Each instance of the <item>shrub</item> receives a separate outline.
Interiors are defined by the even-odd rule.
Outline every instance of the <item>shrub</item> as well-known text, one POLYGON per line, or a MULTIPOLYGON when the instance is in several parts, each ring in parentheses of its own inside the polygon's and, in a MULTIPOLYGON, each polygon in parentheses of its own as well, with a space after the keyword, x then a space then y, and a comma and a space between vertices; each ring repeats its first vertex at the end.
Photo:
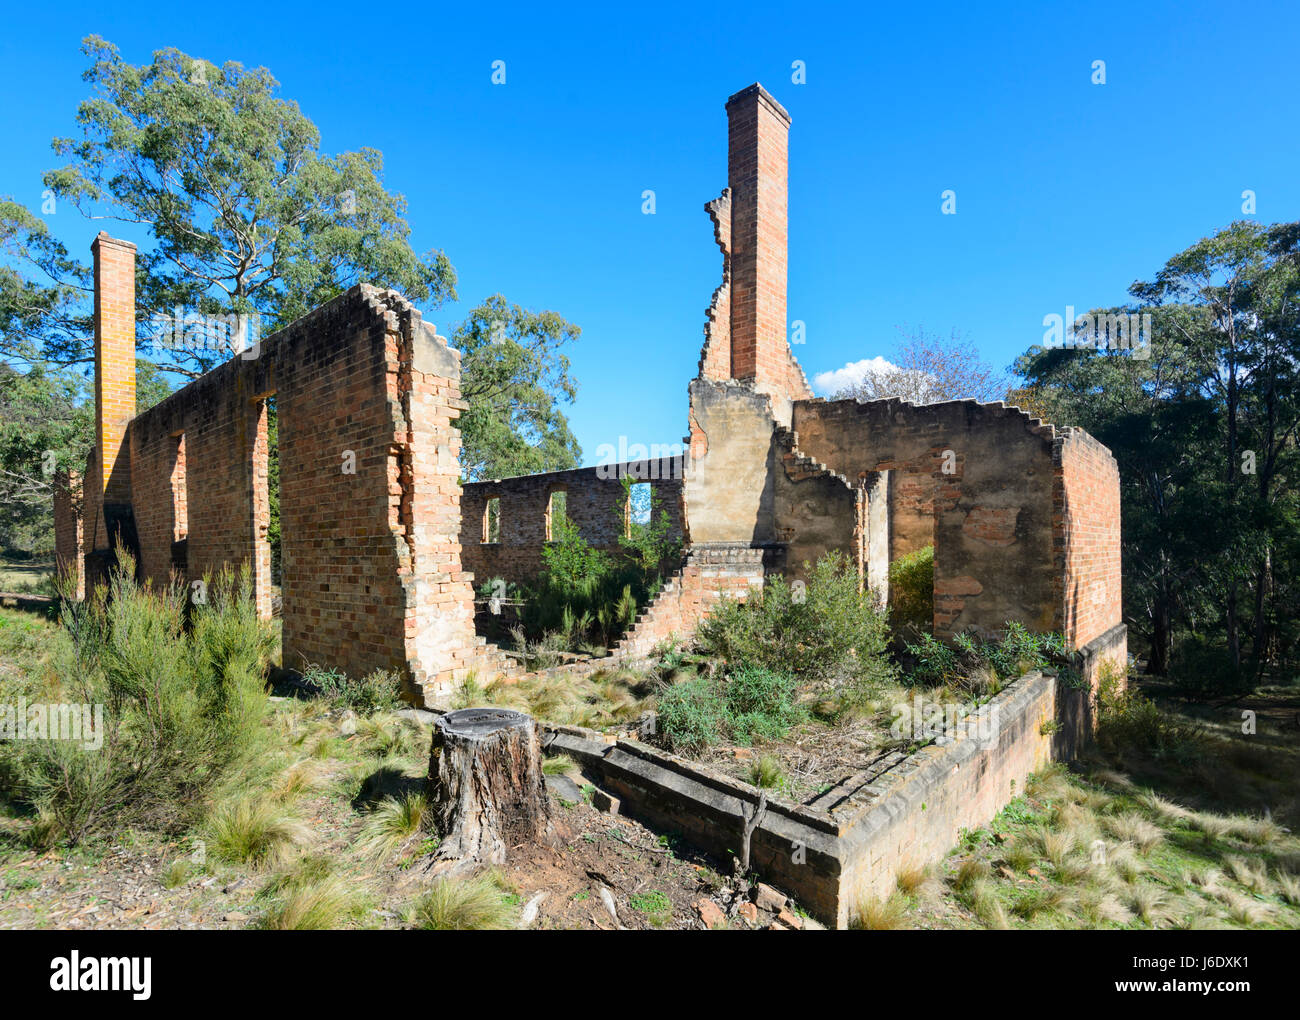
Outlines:
MULTIPOLYGON (((681 560, 681 538, 674 535, 675 526, 656 488, 651 487, 648 520, 644 522, 629 519, 626 533, 620 533, 619 544, 626 558, 639 572, 646 588, 657 589, 659 580, 681 560)), ((622 483, 630 515, 633 479, 624 476, 622 483)))
POLYGON ((934 579, 933 568, 934 548, 931 544, 900 557, 889 566, 889 589, 891 617, 895 631, 913 630, 918 633, 927 634, 932 630, 934 603, 933 593, 934 579))
POLYGON ((797 682, 791 674, 746 665, 724 677, 691 676, 667 687, 659 697, 656 716, 658 731, 662 741, 673 750, 692 755, 719 742, 726 736, 740 743, 750 743, 754 738, 781 739, 792 725, 804 718, 805 712, 796 702, 797 682))
POLYGON ((656 711, 656 722, 661 739, 672 749, 686 753, 695 753, 720 741, 726 719, 725 707, 716 681, 705 677, 690 677, 670 686, 659 696, 656 711))
POLYGON ((910 683, 929 685, 965 683, 982 670, 1000 678, 1012 678, 1037 669, 1042 669, 1065 658, 1064 642, 1060 635, 1053 633, 1034 634, 1018 621, 1010 621, 1001 637, 989 641, 970 632, 957 635, 950 646, 924 633, 917 643, 905 643, 906 677, 910 683))
POLYGON ((78 842, 112 824, 117 827, 138 824, 164 830, 189 821, 220 783, 256 760, 266 729, 261 725, 267 705, 263 681, 273 643, 267 623, 256 618, 248 570, 205 578, 209 598, 204 605, 189 606, 190 630, 186 631, 187 593, 179 582, 153 589, 136 584, 134 560, 119 547, 118 565, 84 603, 64 597, 61 608, 61 628, 52 644, 52 686, 28 690, 28 700, 103 706, 102 746, 88 751, 83 741, 49 739, 0 743, 0 768, 18 801, 41 815, 40 830, 48 841, 78 842))
POLYGON ((727 724, 734 738, 746 744, 756 736, 771 739, 778 739, 805 714, 796 704, 797 684, 792 674, 750 666, 745 666, 731 673, 723 683, 722 694, 727 724))
POLYGON ((929 634, 922 634, 918 643, 904 645, 912 663, 906 672, 906 680, 913 683, 934 686, 944 684, 958 676, 961 665, 956 651, 929 634))
POLYGON ((1123 677, 1109 669, 1103 671, 1098 684, 1097 703, 1097 739, 1102 748, 1111 751, 1130 749, 1145 751, 1157 757, 1183 757, 1197 755, 1204 741, 1204 732, 1196 726, 1178 721, 1162 713, 1156 704, 1133 687, 1123 685, 1123 677))
POLYGON ((401 703, 401 679, 396 673, 384 670, 376 670, 356 681, 336 669, 327 669, 315 664, 309 664, 303 675, 304 680, 319 689, 321 695, 336 707, 355 710, 358 714, 367 715, 396 709, 401 703))
POLYGON ((610 559, 606 553, 591 546, 581 535, 577 525, 561 513, 552 517, 552 540, 542 548, 542 557, 544 573, 553 589, 563 592, 580 592, 590 580, 604 576, 611 568, 610 559))
POLYGON ((702 624, 697 637, 704 651, 735 669, 753 667, 794 674, 800 681, 823 680, 850 694, 891 681, 896 673, 885 652, 888 640, 887 618, 869 592, 860 592, 857 570, 844 554, 835 551, 822 557, 808 572, 807 581, 792 584, 777 574, 744 601, 726 601, 702 624))

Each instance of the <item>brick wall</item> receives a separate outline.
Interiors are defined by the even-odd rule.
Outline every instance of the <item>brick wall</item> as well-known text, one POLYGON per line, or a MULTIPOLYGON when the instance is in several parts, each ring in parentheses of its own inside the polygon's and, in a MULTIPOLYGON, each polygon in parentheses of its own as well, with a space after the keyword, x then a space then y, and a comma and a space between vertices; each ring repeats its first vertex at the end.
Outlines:
POLYGON ((1081 647, 1122 621, 1122 598, 1119 477, 1117 464, 1108 449, 1080 428, 1062 429, 1054 447, 1054 538, 1059 570, 1058 594, 1065 633, 1073 645, 1081 647))
POLYGON ((1053 558, 1053 428, 1002 404, 961 401, 915 406, 895 399, 871 402, 810 400, 794 402, 793 420, 800 450, 850 479, 864 478, 874 472, 890 472, 891 559, 927 543, 935 546, 935 635, 947 638, 970 627, 989 635, 1002 629, 1008 620, 1019 620, 1036 631, 1060 630, 1060 605, 1055 597, 1056 571, 1053 558))
POLYGON ((1109 667, 1122 676, 1127 668, 1127 635, 1123 624, 1120 485, 1118 467, 1109 450, 1081 428, 1060 429, 1054 447, 1054 510, 1053 525, 1056 588, 1055 594, 1068 646, 1080 650, 1080 669, 1093 690, 1102 671, 1109 667))
POLYGON ((413 697, 421 701, 478 669, 486 678, 509 667, 474 633, 471 576, 460 564, 459 438, 454 423, 461 410, 458 356, 401 296, 361 284, 263 341, 257 357, 234 357, 133 420, 130 429, 134 484, 132 494, 144 574, 156 582, 165 581, 172 567, 172 543, 185 531, 187 580, 246 562, 253 572, 259 610, 270 615, 270 592, 267 400, 275 397, 279 423, 284 665, 295 669, 314 662, 359 676, 377 668, 396 669, 411 681, 413 697))
POLYGON ((723 255, 723 268, 722 281, 716 290, 706 314, 705 337, 699 364, 699 378, 724 381, 732 376, 731 350, 731 193, 728 187, 722 195, 704 206, 714 227, 714 237, 723 255))
POLYGON ((762 587, 765 574, 765 550, 745 544, 696 544, 687 552, 682 569, 667 582, 659 594, 641 614, 626 636, 613 650, 613 655, 635 659, 650 655, 656 646, 671 639, 686 640, 723 597, 746 598, 753 587, 762 587))
POLYGON ((621 478, 652 484, 655 499, 670 516, 675 537, 682 537, 682 457, 677 457, 537 474, 466 484, 463 488, 459 529, 463 567, 474 575, 476 585, 497 577, 509 583, 532 581, 542 569, 542 551, 546 544, 546 513, 551 492, 562 491, 566 493, 567 515, 592 547, 614 553, 620 551, 619 536, 625 534, 627 501, 621 478), (484 517, 489 499, 499 499, 500 517, 499 542, 484 542, 484 517))
POLYGON ((53 496, 56 572, 61 578, 76 574, 75 598, 85 598, 83 514, 83 501, 82 476, 77 472, 59 471, 55 478, 53 496))
POLYGON ((868 543, 866 505, 867 494, 863 487, 832 471, 800 450, 797 433, 778 427, 776 435, 776 469, 773 474, 773 509, 777 541, 784 546, 783 573, 790 578, 806 578, 808 566, 830 551, 842 552, 856 567, 860 578, 866 579, 866 547, 868 543))
POLYGON ((276 365, 266 342, 260 359, 233 358, 166 398, 131 422, 132 506, 140 547, 140 570, 153 583, 166 583, 173 568, 173 543, 185 534, 185 581, 193 581, 218 572, 222 566, 250 565, 259 614, 270 617, 270 564, 266 530, 270 519, 266 477, 267 447, 266 397, 275 392, 276 365))

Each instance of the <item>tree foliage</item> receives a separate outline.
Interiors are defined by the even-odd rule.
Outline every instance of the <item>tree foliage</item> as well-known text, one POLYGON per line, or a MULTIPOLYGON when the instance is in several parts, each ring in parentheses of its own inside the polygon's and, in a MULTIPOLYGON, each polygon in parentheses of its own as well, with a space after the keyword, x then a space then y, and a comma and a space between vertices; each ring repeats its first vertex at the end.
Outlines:
POLYGON ((469 406, 459 419, 463 444, 461 462, 463 475, 471 481, 578 467, 581 449, 560 406, 573 401, 577 389, 564 348, 577 340, 582 330, 552 311, 536 312, 525 310, 498 293, 478 305, 454 330, 450 343, 461 352, 461 393, 469 406))
MULTIPOLYGON (((294 102, 278 97, 278 83, 265 68, 247 69, 233 61, 219 67, 171 48, 157 51, 148 65, 126 63, 113 45, 93 35, 82 46, 92 63, 83 76, 95 91, 78 109, 79 138, 55 138, 53 150, 67 161, 43 177, 57 203, 69 203, 88 217, 144 228, 154 242, 138 254, 137 303, 145 346, 166 369, 197 376, 230 356, 230 352, 164 346, 149 327, 152 317, 182 310, 203 315, 258 314, 266 334, 362 280, 399 289, 413 301, 434 303, 454 296, 455 272, 443 252, 417 255, 410 245, 403 198, 384 189, 382 155, 374 148, 328 156, 321 152, 319 131, 294 102)), ((0 238, 16 266, 0 278, 0 320, 6 327, 6 354, 39 351, 45 359, 65 364, 90 360, 90 269, 51 235, 44 221, 11 201, 0 205, 0 238)))
MULTIPOLYGON (((59 465, 81 469, 93 438, 93 408, 75 370, 93 361, 93 280, 89 254, 75 255, 51 232, 45 214, 73 207, 90 219, 135 237, 148 235, 137 255, 137 338, 139 395, 155 398, 168 390, 166 372, 194 378, 231 357, 233 348, 188 342, 177 346, 160 327, 165 317, 256 315, 265 336, 362 280, 395 289, 427 309, 455 296, 456 273, 443 251, 418 254, 411 246, 405 199, 384 187, 382 154, 374 148, 328 156, 315 125, 280 89, 268 70, 228 62, 220 66, 167 47, 139 67, 126 61, 112 44, 92 35, 83 42, 92 94, 77 108, 78 137, 55 138, 53 146, 62 163, 43 176, 47 191, 40 214, 0 195, 0 361, 9 373, 0 383, 6 413, 0 435, 0 491, 13 511, 2 541, 49 542, 49 478, 35 472, 45 451, 55 449, 59 465)), ((554 312, 528 312, 497 295, 476 308, 455 335, 464 353, 463 391, 470 407, 462 419, 468 477, 576 467, 580 451, 561 408, 577 391, 562 349, 581 332, 554 312)))
POLYGON ((1132 285, 1133 306, 1107 312, 1151 312, 1153 332, 1149 358, 1139 359, 1126 352, 1034 348, 1021 357, 1016 368, 1030 382, 1026 393, 1056 422, 1082 425, 1113 450, 1121 470, 1126 618, 1151 644, 1151 668, 1163 672, 1176 656, 1176 633, 1217 633, 1230 675, 1251 659, 1256 671, 1295 657, 1300 601, 1300 459, 1297 449, 1300 406, 1300 224, 1262 225, 1243 220, 1203 239, 1171 258, 1152 280, 1132 285))

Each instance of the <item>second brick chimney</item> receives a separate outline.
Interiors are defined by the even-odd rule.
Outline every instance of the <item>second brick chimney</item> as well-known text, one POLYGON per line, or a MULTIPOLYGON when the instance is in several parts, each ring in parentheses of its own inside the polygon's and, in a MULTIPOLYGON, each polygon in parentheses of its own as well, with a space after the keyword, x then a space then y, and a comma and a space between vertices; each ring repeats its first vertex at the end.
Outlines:
POLYGON ((131 500, 130 453, 127 443, 128 426, 136 411, 135 245, 100 232, 91 246, 94 259, 94 305, 96 444, 97 463, 103 504, 125 504, 131 500))
POLYGON ((789 113, 757 82, 731 96, 726 103, 728 118, 728 191, 708 208, 715 221, 718 240, 728 258, 729 273, 711 314, 714 318, 727 306, 729 325, 710 332, 729 341, 729 351, 706 357, 709 363, 702 374, 716 379, 718 371, 772 397, 777 419, 788 419, 789 401, 813 395, 787 341, 788 150, 789 113))

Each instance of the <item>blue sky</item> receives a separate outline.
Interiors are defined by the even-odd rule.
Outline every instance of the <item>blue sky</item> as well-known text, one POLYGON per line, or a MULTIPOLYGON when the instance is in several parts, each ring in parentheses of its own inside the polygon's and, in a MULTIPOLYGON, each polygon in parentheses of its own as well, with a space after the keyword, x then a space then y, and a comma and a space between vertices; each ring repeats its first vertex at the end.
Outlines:
MULTIPOLYGON (((703 206, 726 185, 725 97, 757 79, 791 112, 789 317, 806 322, 806 344, 794 349, 809 376, 892 351, 900 327, 965 333, 986 360, 1003 367, 1042 336, 1044 315, 1122 302, 1131 281, 1152 276, 1169 256, 1241 215, 1242 191, 1255 190, 1262 222, 1300 219, 1297 40, 1300 5, 1193 3, 1050 5, 945 4, 860 6, 663 4, 564 12, 551 5, 224 4, 198 17, 193 7, 87 4, 9 7, 0 47, 5 148, 0 191, 37 208, 53 135, 75 134, 75 105, 87 95, 80 39, 93 31, 116 43, 134 64, 167 45, 213 61, 267 66, 319 127, 327 153, 372 146, 384 151, 386 186, 407 196, 416 249, 445 248, 459 274, 460 302, 428 313, 442 331, 490 293, 561 313, 584 330, 571 359, 581 390, 569 413, 589 464, 602 442, 677 443, 685 432, 686 385, 696 371, 704 313, 722 268, 703 206), (957 192, 957 215, 940 214, 943 190, 957 192), (657 192, 656 215, 640 212, 644 189, 657 192), (506 61, 506 85, 490 83, 494 60, 506 61), (1106 85, 1091 84, 1094 60, 1106 61, 1106 85), (807 84, 790 82, 795 60, 806 63, 807 84)), ((98 228, 69 209, 51 219, 53 229, 73 248, 85 251, 98 228)))

